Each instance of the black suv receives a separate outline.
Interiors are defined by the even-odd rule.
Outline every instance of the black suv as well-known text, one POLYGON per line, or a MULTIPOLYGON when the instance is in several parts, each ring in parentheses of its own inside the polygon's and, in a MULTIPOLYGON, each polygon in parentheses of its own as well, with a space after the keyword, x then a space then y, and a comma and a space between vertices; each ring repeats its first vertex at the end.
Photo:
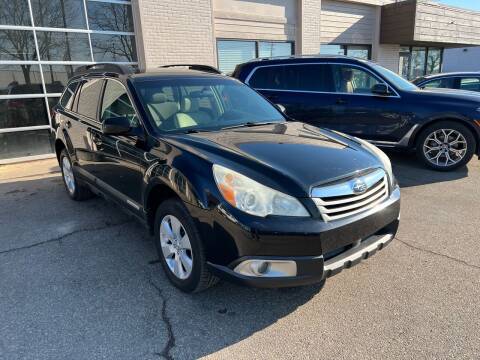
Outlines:
POLYGON ((260 92, 274 103, 283 105, 289 117, 320 127, 324 127, 360 137, 378 146, 402 149, 416 149, 419 158, 428 166, 437 170, 452 170, 467 163, 474 154, 480 155, 480 96, 475 93, 461 93, 453 91, 421 90, 414 85, 393 72, 371 62, 342 56, 313 56, 265 59, 258 59, 236 66, 233 76, 260 92))
POLYGON ((260 287, 292 286, 318 282, 370 256, 393 239, 399 223, 400 195, 388 157, 369 143, 299 122, 288 122, 281 112, 249 87, 234 79, 214 73, 203 67, 192 66, 188 69, 161 69, 157 72, 134 74, 119 66, 103 64, 85 67, 70 81, 54 112, 58 126, 55 147, 68 195, 75 200, 87 199, 93 193, 105 196, 136 217, 151 229, 162 265, 171 282, 184 291, 199 291, 215 283, 218 277, 260 287))

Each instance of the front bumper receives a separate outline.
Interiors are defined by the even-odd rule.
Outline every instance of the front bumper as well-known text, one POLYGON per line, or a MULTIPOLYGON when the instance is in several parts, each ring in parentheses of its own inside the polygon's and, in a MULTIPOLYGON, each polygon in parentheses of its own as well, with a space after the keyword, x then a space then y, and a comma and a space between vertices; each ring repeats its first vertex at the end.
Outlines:
MULTIPOLYGON (((339 226, 330 226, 315 234, 308 232, 304 233, 303 240, 297 232, 291 239, 291 254, 286 254, 283 247, 278 255, 274 253, 276 248, 275 236, 280 244, 285 244, 285 237, 283 233, 270 234, 263 236, 257 234, 257 241, 270 244, 274 250, 267 254, 257 253, 243 254, 226 265, 210 262, 208 263, 211 271, 218 276, 233 282, 256 287, 291 287, 317 283, 359 263, 363 260, 368 258, 389 244, 396 234, 399 223, 400 193, 397 187, 386 201, 360 217, 343 223, 339 226), (297 268, 296 275, 276 277, 272 276, 246 276, 234 271, 238 264, 250 259, 270 261, 295 261, 297 268), (320 244, 318 253, 303 254, 303 249, 299 249, 294 245, 310 243, 320 244)), ((265 245, 258 245, 259 249, 266 250, 265 245)), ((316 247, 311 244, 306 247, 311 249, 316 247)))

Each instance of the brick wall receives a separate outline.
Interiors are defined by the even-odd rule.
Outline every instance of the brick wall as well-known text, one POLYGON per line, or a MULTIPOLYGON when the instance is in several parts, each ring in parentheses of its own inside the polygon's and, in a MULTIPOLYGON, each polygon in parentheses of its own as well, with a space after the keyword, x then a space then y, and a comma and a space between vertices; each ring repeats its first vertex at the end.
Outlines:
POLYGON ((214 45, 212 10, 212 0, 132 0, 139 54, 140 68, 153 68, 163 64, 180 63, 193 63, 213 65, 216 63, 214 45))
POLYGON ((374 59, 378 64, 398 74, 399 68, 399 57, 400 45, 392 44, 380 44, 377 48, 377 55, 374 59))
POLYGON ((298 26, 297 33, 297 45, 296 50, 297 54, 318 54, 320 50, 321 38, 320 20, 321 10, 321 0, 298 0, 298 7, 299 5, 298 14, 299 18, 297 22, 298 26))

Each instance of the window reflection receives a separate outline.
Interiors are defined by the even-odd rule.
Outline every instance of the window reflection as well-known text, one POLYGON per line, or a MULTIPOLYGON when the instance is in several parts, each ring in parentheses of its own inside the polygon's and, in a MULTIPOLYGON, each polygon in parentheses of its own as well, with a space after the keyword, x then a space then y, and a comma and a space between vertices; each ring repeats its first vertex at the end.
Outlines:
POLYGON ((25 30, 0 30, 0 60, 22 60, 20 61, 36 60, 36 55, 33 31, 25 30))
POLYGON ((90 61, 91 59, 89 47, 88 35, 83 33, 51 32, 45 31, 37 31, 37 36, 39 47, 40 56, 41 60, 56 61, 90 61))
POLYGON ((74 28, 85 29, 86 27, 85 14, 83 4, 83 0, 31 0, 34 21, 36 26, 47 27, 74 28))
POLYGON ((73 66, 67 65, 50 65, 44 64, 42 66, 46 89, 48 93, 62 93, 68 81, 68 79, 72 77, 74 73, 74 69, 73 66))
POLYGON ((137 57, 134 36, 122 35, 91 34, 91 38, 94 61, 105 62, 115 61, 120 62, 133 62, 137 61, 137 57))
POLYGON ((134 32, 132 12, 130 5, 89 1, 87 6, 88 10, 89 28, 93 30, 113 31, 130 32, 134 32))
POLYGON ((26 64, 16 64, 14 65, 0 65, 0 95, 12 95, 36 93, 40 93, 43 92, 41 83, 40 70, 38 65, 26 64))
POLYGON ((34 98, 32 99, 14 99, 0 100, 0 128, 9 128, 44 125, 48 125, 49 123, 46 111, 45 98, 34 98))
POLYGON ((0 134, 0 159, 5 159, 19 157, 30 156, 49 153, 53 153, 53 138, 50 130, 37 130, 35 131, 25 131, 0 134))
POLYGON ((27 0, 0 0, 0 25, 12 25, 29 26, 31 25, 27 0))
POLYGON ((427 76, 429 74, 435 74, 440 72, 441 70, 442 53, 442 49, 438 48, 428 48, 427 67, 426 72, 427 76))

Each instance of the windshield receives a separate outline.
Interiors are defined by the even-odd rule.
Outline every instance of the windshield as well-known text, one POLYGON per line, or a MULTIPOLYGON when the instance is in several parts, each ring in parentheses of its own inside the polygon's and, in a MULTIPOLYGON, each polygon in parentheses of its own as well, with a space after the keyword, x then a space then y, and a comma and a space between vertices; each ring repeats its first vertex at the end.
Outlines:
POLYGON ((371 64, 371 66, 390 82, 392 84, 397 88, 404 91, 415 90, 419 88, 397 74, 383 67, 376 64, 371 64))
POLYGON ((161 132, 180 132, 216 130, 242 124, 251 124, 270 122, 281 122, 286 120, 282 114, 264 98, 247 86, 228 78, 224 79, 219 78, 207 79, 191 78, 173 79, 149 80, 137 82, 135 86, 149 115, 152 122, 161 132))

